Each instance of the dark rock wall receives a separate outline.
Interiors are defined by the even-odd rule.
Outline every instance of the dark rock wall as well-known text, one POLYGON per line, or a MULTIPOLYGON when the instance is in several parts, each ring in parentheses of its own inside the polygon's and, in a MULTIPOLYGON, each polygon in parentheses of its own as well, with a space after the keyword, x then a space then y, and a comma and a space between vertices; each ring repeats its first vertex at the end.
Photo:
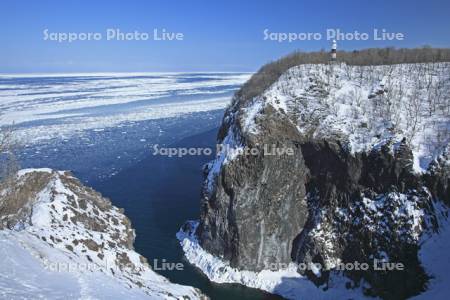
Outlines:
MULTIPOLYGON (((300 137, 289 120, 273 110, 267 110, 262 121, 268 134, 245 137, 245 144, 250 147, 260 148, 259 155, 240 156, 223 166, 215 182, 214 190, 210 193, 204 189, 201 215, 200 238, 202 245, 211 252, 228 260, 237 267, 255 270, 261 270, 273 263, 290 263, 291 257, 292 242, 296 236, 302 229, 307 217, 307 209, 305 197, 305 180, 307 176, 305 165, 298 142, 300 137), (275 145, 281 149, 286 148, 294 149, 293 155, 264 155, 263 145, 275 145)), ((236 127, 230 130, 240 131, 236 127)))
MULTIPOLYGON (((233 134, 244 146, 261 148, 265 145, 275 145, 294 149, 294 155, 241 155, 222 166, 211 191, 205 188, 202 195, 201 219, 197 234, 203 247, 210 252, 231 262, 232 266, 242 269, 257 271, 279 264, 293 262, 317 262, 325 265, 327 261, 357 262, 371 262, 382 253, 388 256, 390 261, 401 262, 405 265, 405 270, 400 272, 374 272, 354 271, 345 273, 357 286, 362 278, 373 287, 366 292, 390 299, 400 299, 417 294, 424 289, 428 277, 420 265, 418 258, 419 243, 418 238, 423 231, 434 231, 437 227, 434 204, 438 198, 449 205, 449 167, 444 157, 430 165, 430 171, 423 176, 413 173, 413 155, 405 140, 398 145, 387 144, 369 153, 350 154, 340 138, 316 140, 302 136, 287 115, 268 106, 256 121, 259 127, 258 133, 243 133, 244 116, 237 100, 226 113, 222 127, 219 132, 218 141, 222 142, 227 134, 233 134), (425 214, 418 216, 418 224, 414 223, 411 216, 403 212, 408 205, 425 214), (373 212, 364 205, 365 198, 376 201, 377 211, 373 212), (321 232, 317 233, 319 223, 321 232)), ((324 272, 319 276, 307 271, 306 275, 319 285, 327 282, 329 272, 324 272)))

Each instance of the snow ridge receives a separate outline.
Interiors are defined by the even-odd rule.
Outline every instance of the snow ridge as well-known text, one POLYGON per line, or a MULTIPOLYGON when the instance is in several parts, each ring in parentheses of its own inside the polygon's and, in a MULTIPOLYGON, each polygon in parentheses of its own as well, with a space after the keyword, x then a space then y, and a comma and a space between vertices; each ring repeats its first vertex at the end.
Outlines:
POLYGON ((201 299, 201 294, 196 289, 171 283, 165 278, 152 271, 146 259, 133 250, 133 244, 135 235, 130 222, 121 210, 111 205, 109 201, 91 189, 84 186, 68 172, 62 172, 45 169, 29 169, 20 171, 17 176, 17 181, 0 201, 0 230, 0 251, 6 259, 0 262, 0 278, 10 287, 1 290, 0 298, 14 299, 35 297, 35 292, 45 298, 61 299, 63 292, 68 291, 73 298, 88 299, 117 299, 123 298, 142 299, 201 299), (20 200, 27 196, 23 205, 15 206, 14 201, 18 196, 20 200), (33 270, 34 275, 30 276, 28 269, 33 270))

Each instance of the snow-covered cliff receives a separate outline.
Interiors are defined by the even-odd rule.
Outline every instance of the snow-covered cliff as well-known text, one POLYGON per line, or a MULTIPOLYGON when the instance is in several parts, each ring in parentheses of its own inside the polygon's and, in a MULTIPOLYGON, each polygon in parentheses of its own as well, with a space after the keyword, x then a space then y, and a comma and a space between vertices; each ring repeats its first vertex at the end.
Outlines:
POLYGON ((289 69, 261 94, 252 98, 235 97, 225 114, 218 140, 227 146, 206 168, 200 223, 188 223, 178 235, 188 259, 205 272, 211 280, 219 282, 235 282, 277 293, 291 299, 308 298, 334 298, 337 291, 357 297, 375 295, 384 298, 404 298, 419 294, 430 284, 428 267, 421 265, 421 244, 444 226, 450 197, 449 185, 450 95, 450 63, 427 63, 377 66, 351 66, 344 64, 300 65, 289 69), (374 261, 401 263, 404 267, 403 271, 337 270, 341 264, 360 262, 373 266, 374 261), (322 271, 313 267, 306 270, 284 268, 291 263, 326 266, 322 271), (274 147, 292 150, 269 155, 263 149, 274 147), (253 153, 246 149, 260 150, 253 153))
POLYGON ((133 246, 135 235, 128 218, 117 208, 95 191, 83 185, 69 173, 47 169, 27 169, 19 171, 16 177, 0 186, 0 274, 0 298, 5 299, 170 299, 199 299, 203 297, 199 291, 193 288, 174 284, 151 270, 145 258, 134 251, 133 246))

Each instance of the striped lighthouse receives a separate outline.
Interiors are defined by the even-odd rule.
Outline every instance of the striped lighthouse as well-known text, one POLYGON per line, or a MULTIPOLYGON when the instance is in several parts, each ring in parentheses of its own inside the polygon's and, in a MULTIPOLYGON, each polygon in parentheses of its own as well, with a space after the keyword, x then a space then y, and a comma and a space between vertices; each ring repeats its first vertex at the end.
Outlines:
POLYGON ((336 61, 336 53, 337 45, 336 40, 333 40, 332 46, 331 49, 331 61, 334 62, 336 61))

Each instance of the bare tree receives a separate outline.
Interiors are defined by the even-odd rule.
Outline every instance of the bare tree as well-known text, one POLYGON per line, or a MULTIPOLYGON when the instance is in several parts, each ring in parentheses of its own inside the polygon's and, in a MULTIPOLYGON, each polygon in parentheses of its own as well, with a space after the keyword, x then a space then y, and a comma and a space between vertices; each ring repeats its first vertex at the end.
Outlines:
POLYGON ((419 93, 417 87, 414 87, 410 97, 410 101, 407 103, 406 112, 408 117, 407 120, 407 128, 411 129, 410 130, 410 133, 408 139, 408 143, 412 143, 411 142, 414 138, 418 130, 419 125, 420 121, 420 115, 421 105, 419 93))
POLYGON ((0 126, 0 181, 7 181, 12 178, 12 175, 16 173, 18 169, 18 164, 14 152, 16 144, 14 137, 14 131, 13 126, 0 126))

